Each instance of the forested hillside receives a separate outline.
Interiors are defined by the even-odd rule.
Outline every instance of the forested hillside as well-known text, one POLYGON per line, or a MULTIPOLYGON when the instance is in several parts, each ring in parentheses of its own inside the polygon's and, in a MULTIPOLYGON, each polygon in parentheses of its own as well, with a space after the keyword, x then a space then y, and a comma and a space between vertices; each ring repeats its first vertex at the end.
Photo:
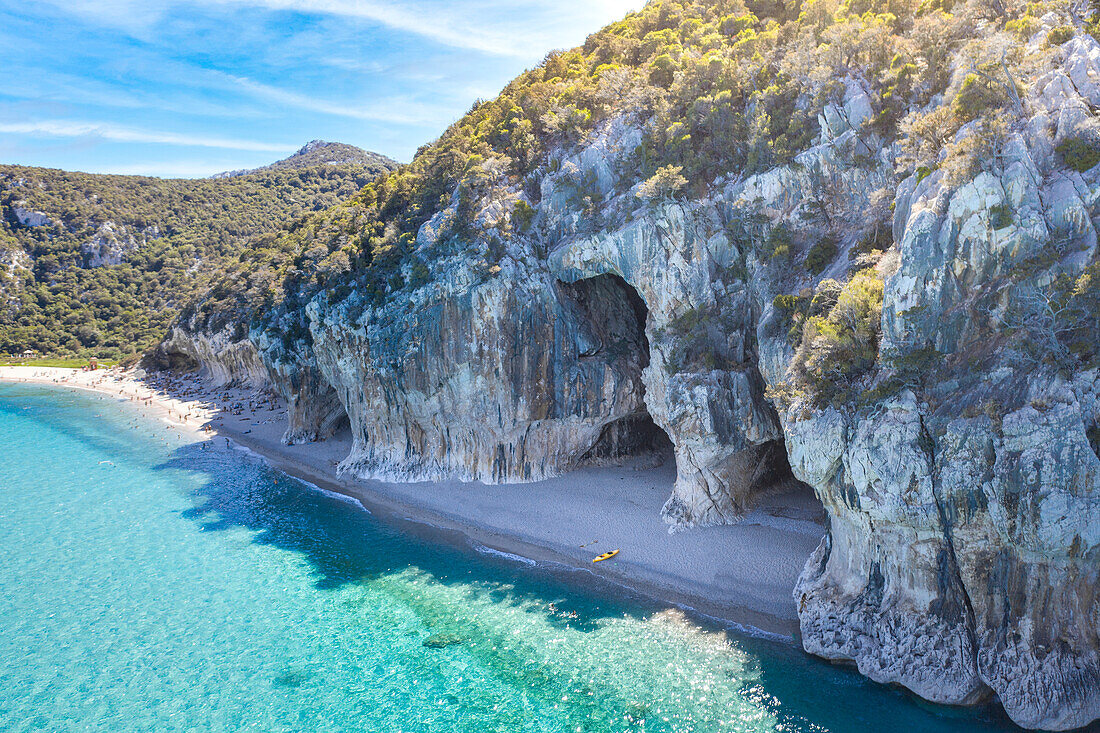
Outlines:
POLYGON ((333 152, 341 164, 321 162, 326 152, 310 145, 288 160, 294 163, 222 179, 172 180, 145 177, 89 174, 20 166, 0 166, 0 354, 33 350, 45 355, 72 355, 120 358, 139 353, 157 342, 184 303, 205 289, 211 277, 255 236, 275 231, 298 218, 342 202, 394 163, 385 158, 343 145, 333 152))

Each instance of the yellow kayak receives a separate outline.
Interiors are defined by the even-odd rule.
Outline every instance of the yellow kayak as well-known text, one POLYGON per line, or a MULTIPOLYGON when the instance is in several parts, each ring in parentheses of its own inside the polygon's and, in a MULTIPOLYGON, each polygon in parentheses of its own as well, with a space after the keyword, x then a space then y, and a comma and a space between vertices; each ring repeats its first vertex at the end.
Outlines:
POLYGON ((591 562, 598 562, 606 560, 617 555, 620 551, 619 549, 615 549, 615 550, 602 554, 594 558, 591 562))

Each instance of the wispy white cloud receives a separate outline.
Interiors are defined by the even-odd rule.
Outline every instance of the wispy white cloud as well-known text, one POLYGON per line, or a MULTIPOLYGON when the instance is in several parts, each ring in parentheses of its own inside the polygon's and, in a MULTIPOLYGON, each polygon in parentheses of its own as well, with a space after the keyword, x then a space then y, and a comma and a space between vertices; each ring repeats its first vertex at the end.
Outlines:
MULTIPOLYGON (((190 76, 191 88, 182 88, 179 84, 169 87, 163 73, 160 78, 161 88, 137 92, 93 78, 82 78, 53 70, 43 71, 32 67, 20 68, 0 91, 0 96, 31 101, 46 105, 86 108, 93 107, 140 110, 153 109, 192 116, 245 118, 255 116, 256 112, 239 104, 219 103, 201 97, 206 87, 195 83, 193 70, 190 76)), ((66 114, 55 111, 47 114, 66 114)))
POLYGON ((392 29, 409 33, 449 46, 496 55, 525 57, 530 55, 530 48, 524 41, 492 24, 485 23, 485 16, 473 17, 468 13, 457 15, 438 6, 430 7, 407 2, 401 4, 368 0, 212 0, 214 1, 260 5, 273 9, 353 17, 377 23, 392 29))
POLYGON ((514 75, 538 62, 548 50, 578 45, 590 33, 645 4, 640 0, 243 0, 0 0, 0 62, 12 80, 0 93, 0 146, 18 144, 17 157, 62 167, 98 165, 128 172, 191 175, 264 164, 271 153, 289 153, 302 141, 318 137, 344 141, 404 158, 467 109, 475 98, 491 98, 514 75), (170 152, 156 152, 156 145, 175 146, 181 159, 196 160, 192 169, 170 152), (269 142, 289 139, 295 146, 269 142))
POLYGON ((53 6, 59 10, 93 24, 120 29, 137 38, 152 39, 156 37, 155 26, 163 20, 173 0, 39 0, 42 4, 53 6))
POLYGON ((641 8, 645 0, 588 0, 575 8, 556 0, 517 0, 503 5, 497 2, 431 3, 413 0, 394 2, 386 0, 191 0, 198 3, 251 5, 275 9, 358 18, 435 41, 448 46, 495 55, 522 58, 537 58, 561 42, 560 38, 569 26, 596 30, 583 24, 591 22, 605 22, 641 8))
POLYGON ((487 0, 475 2, 434 2, 428 0, 221 0, 43 0, 84 19, 124 29, 137 36, 148 37, 155 25, 166 16, 170 7, 179 5, 252 7, 363 20, 451 47, 498 56, 537 60, 549 50, 565 43, 578 42, 571 36, 596 30, 592 23, 604 23, 641 8, 645 0, 515 0, 504 4, 487 0))
POLYGON ((42 120, 29 122, 0 122, 0 133, 50 137, 95 137, 116 142, 145 143, 194 147, 201 147, 263 152, 290 152, 296 148, 291 145, 266 143, 258 141, 178 134, 170 132, 145 130, 103 123, 56 120, 42 120))
POLYGON ((242 89, 252 94, 278 103, 322 114, 367 120, 404 124, 431 124, 441 113, 440 109, 421 105, 409 99, 387 99, 377 100, 368 105, 356 105, 333 102, 266 84, 244 77, 224 75, 242 89))

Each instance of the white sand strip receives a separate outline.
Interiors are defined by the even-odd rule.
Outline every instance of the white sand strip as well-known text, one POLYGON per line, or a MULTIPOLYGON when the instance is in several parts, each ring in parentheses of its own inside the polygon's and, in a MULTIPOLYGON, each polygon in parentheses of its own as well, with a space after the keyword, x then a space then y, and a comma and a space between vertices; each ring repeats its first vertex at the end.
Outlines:
POLYGON ((534 483, 494 485, 457 482, 398 484, 337 477, 336 466, 349 452, 351 441, 347 433, 320 443, 292 446, 281 444, 285 421, 282 405, 272 398, 237 389, 214 389, 191 375, 167 379, 135 379, 132 372, 116 370, 94 372, 28 367, 0 367, 0 379, 91 389, 159 410, 159 415, 200 438, 213 436, 199 431, 207 421, 221 439, 228 438, 259 453, 278 468, 324 488, 352 496, 375 514, 405 517, 461 533, 475 544, 505 553, 582 570, 656 598, 693 607, 705 614, 787 636, 797 632, 796 608, 791 593, 800 570, 824 534, 823 511, 809 489, 774 495, 737 526, 697 528, 671 535, 658 515, 676 477, 672 460, 657 469, 636 470, 630 465, 582 469, 558 478, 534 483), (593 564, 590 558, 616 548, 622 552, 610 561, 593 564))

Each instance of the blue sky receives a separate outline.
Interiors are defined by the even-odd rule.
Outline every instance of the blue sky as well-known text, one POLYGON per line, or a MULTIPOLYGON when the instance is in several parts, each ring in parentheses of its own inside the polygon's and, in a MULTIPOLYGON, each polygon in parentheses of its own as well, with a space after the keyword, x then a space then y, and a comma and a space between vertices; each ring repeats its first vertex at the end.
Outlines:
POLYGON ((420 145, 435 138, 478 98, 492 98, 514 75, 537 64, 549 50, 579 45, 588 34, 644 5, 643 0, 295 0, 0 0, 0 65, 5 75, 0 90, 0 161, 87 171, 187 177, 258 166, 285 157, 312 138, 348 142, 407 162, 420 145))

